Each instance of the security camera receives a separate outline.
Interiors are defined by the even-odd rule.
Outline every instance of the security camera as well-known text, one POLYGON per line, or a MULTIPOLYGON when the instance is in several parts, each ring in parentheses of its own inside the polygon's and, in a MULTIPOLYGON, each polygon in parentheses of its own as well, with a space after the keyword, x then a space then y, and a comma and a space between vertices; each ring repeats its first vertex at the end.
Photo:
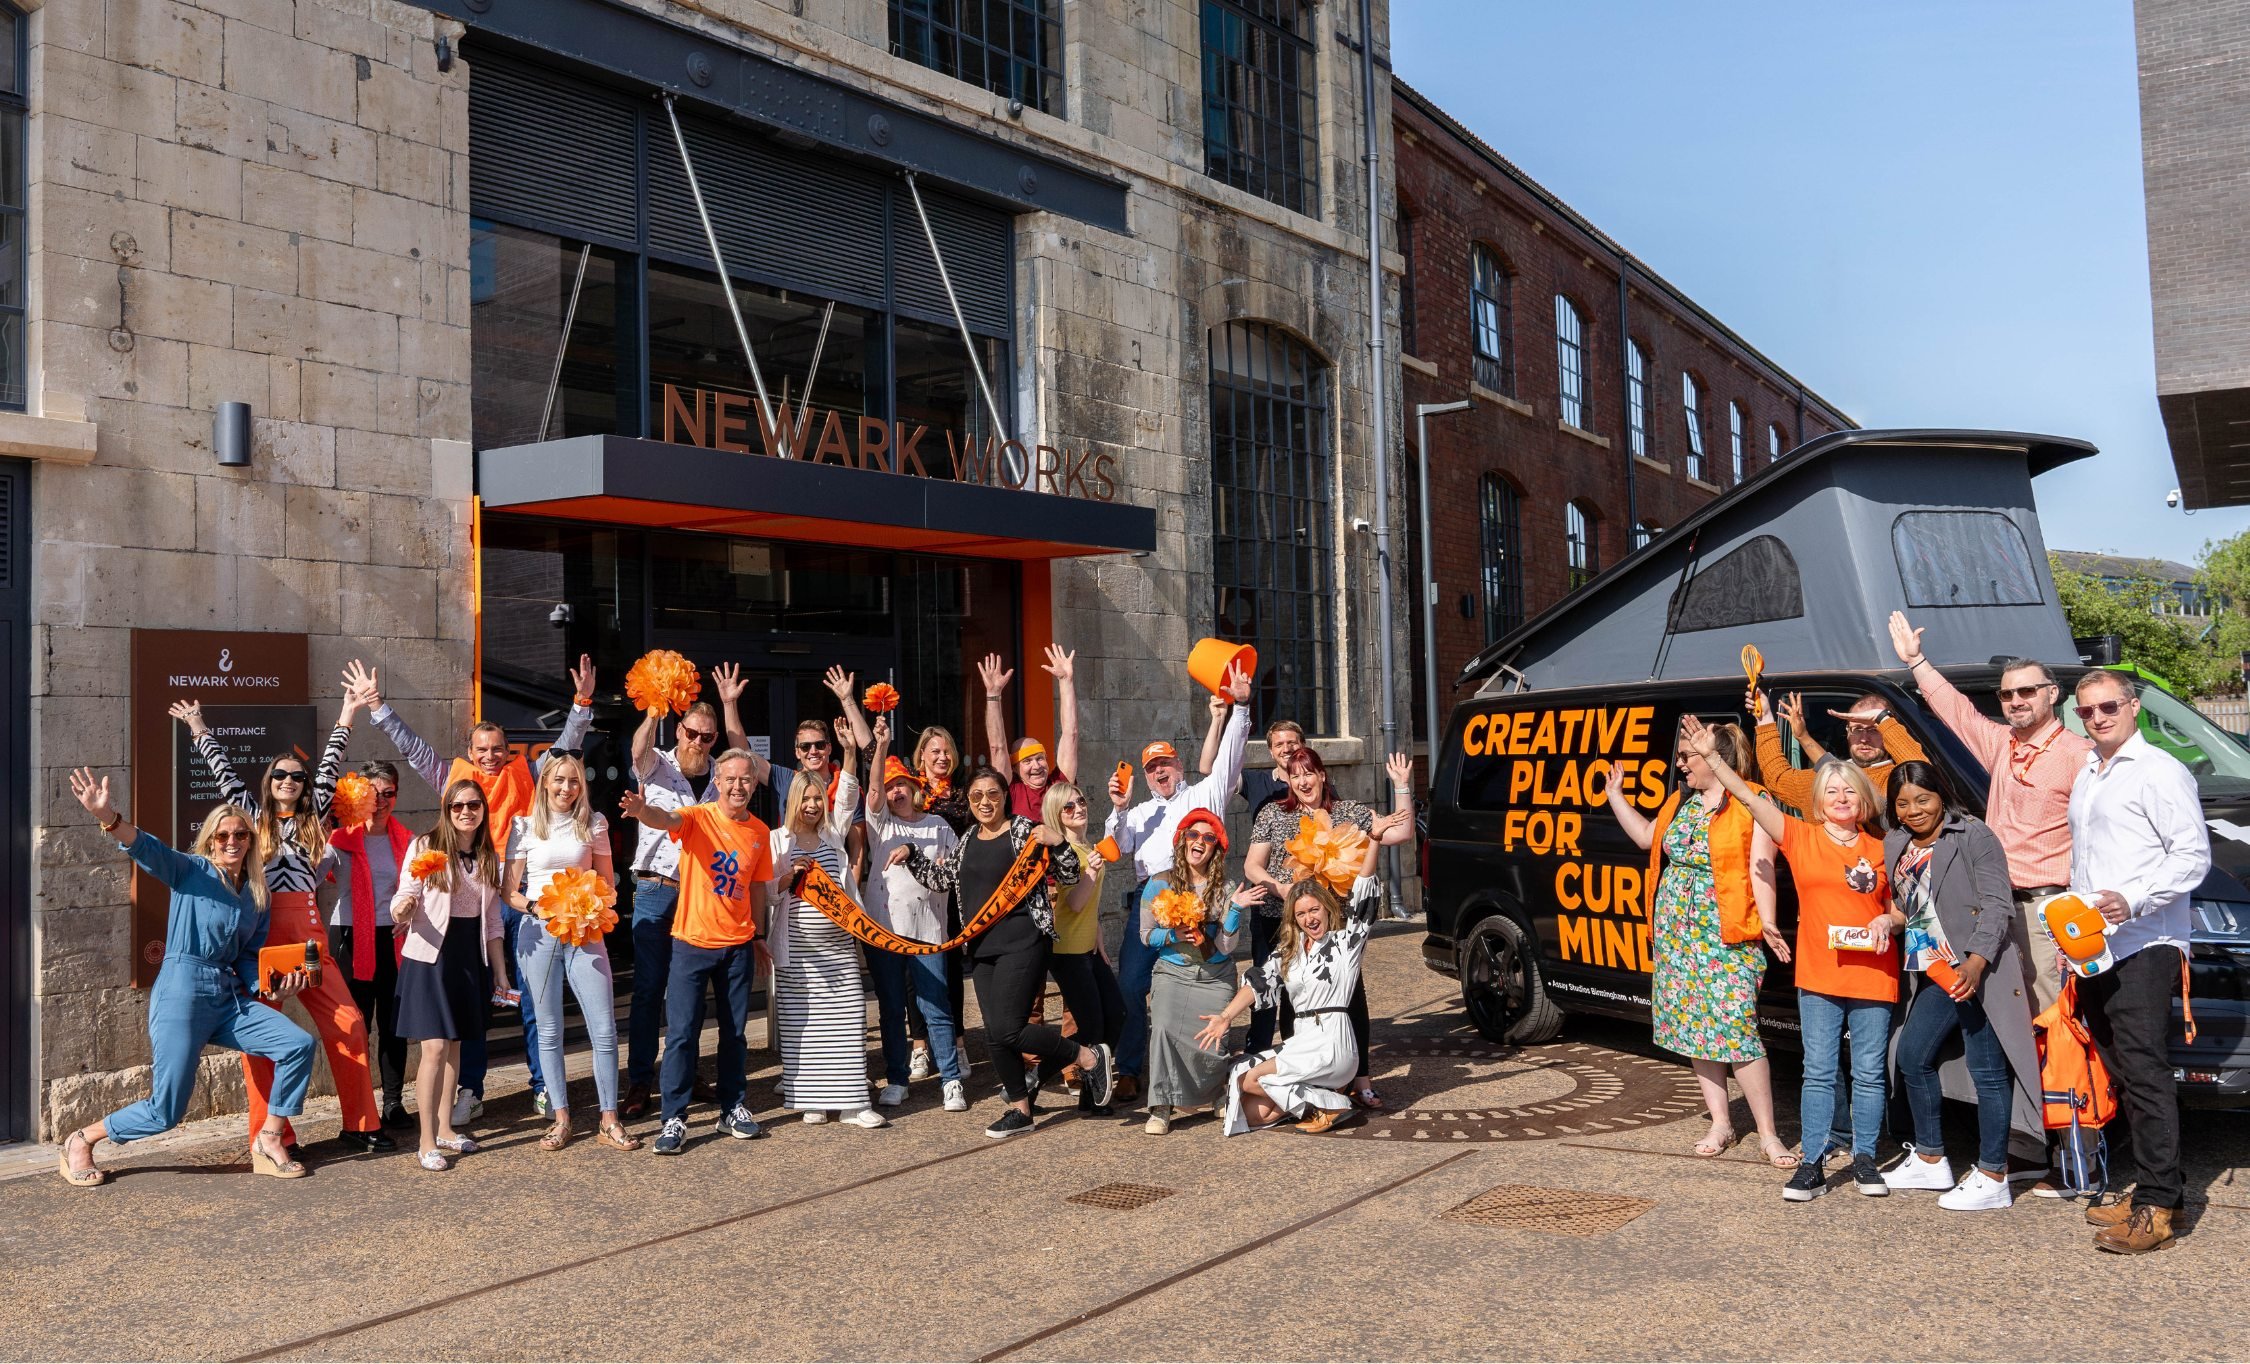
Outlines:
POLYGON ((1353 517, 1349 526, 1353 532, 1364 533, 1372 531, 1372 524, 1366 517, 1353 517))
POLYGON ((572 622, 574 618, 573 608, 568 604, 557 604, 550 611, 548 615, 548 621, 550 625, 559 628, 566 626, 572 622))
POLYGON ((2168 491, 2165 498, 2165 503, 2168 508, 2178 508, 2181 503, 2181 491, 2177 488, 2168 491))

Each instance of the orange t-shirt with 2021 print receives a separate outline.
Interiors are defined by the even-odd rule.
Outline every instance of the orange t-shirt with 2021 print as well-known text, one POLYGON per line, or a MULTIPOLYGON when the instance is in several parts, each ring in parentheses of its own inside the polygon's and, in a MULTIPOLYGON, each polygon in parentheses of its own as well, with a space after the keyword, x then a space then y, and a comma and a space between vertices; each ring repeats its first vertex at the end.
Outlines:
POLYGON ((754 815, 738 822, 727 817, 715 803, 703 803, 679 810, 679 824, 669 835, 682 846, 679 862, 679 892, 673 930, 675 939, 702 948, 723 948, 748 943, 755 936, 751 888, 772 880, 771 829, 754 815))
POLYGON ((1788 817, 1782 848, 1798 898, 1794 981, 1800 989, 1850 999, 1895 1002, 1899 994, 1900 956, 1898 934, 1883 953, 1830 947, 1829 926, 1864 927, 1889 908, 1889 886, 1882 840, 1862 832, 1850 845, 1836 843, 1822 825, 1788 817))

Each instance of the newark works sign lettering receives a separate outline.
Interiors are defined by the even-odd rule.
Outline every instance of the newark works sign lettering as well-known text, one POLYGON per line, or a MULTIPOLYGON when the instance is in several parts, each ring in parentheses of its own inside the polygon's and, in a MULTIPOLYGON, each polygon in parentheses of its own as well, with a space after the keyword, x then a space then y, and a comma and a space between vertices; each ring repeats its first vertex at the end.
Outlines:
POLYGON ((1114 455, 987 437, 980 442, 944 430, 942 451, 929 427, 814 408, 796 412, 780 403, 770 420, 753 399, 739 393, 661 385, 661 439, 667 443, 820 462, 927 478, 937 478, 1113 502, 1119 490, 1118 471, 1114 455))

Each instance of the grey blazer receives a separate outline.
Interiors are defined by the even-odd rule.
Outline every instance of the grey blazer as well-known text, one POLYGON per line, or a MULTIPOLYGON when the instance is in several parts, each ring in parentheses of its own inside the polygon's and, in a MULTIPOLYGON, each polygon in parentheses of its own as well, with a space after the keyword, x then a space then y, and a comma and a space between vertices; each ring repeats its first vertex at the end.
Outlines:
MULTIPOLYGON (((1939 921, 1950 944, 1962 955, 1974 954, 1991 963, 1999 960, 2015 911, 2006 857, 1994 833, 1980 820, 1956 813, 1948 815, 1932 853, 1928 883, 1939 921)), ((1886 867, 1895 868, 1911 837, 1905 830, 1893 828, 1885 836, 1886 867)))

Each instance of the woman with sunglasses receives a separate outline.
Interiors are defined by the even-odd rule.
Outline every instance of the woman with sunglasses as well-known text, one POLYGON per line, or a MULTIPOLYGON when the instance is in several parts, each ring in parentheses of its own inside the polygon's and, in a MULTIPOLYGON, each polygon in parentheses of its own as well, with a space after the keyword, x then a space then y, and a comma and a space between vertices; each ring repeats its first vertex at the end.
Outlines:
MULTIPOLYGON (((357 690, 347 690, 315 776, 303 757, 293 752, 269 762, 256 793, 244 785, 225 750, 209 732, 198 702, 181 699, 168 713, 187 726, 197 752, 219 787, 223 801, 252 811, 265 861, 270 944, 327 942, 314 893, 330 874, 332 858, 322 823, 344 760, 353 721, 364 700, 357 690)), ((299 1001, 318 1031, 337 1090, 342 1124, 339 1139, 355 1149, 373 1152, 393 1151, 397 1144, 383 1131, 370 1072, 368 1029, 344 971, 329 970, 299 993, 299 1001)), ((246 1054, 243 1061, 249 1097, 250 1131, 262 1129, 272 1077, 272 1065, 246 1054)), ((286 1138, 293 1145, 296 1135, 285 1127, 286 1138)))
POLYGON ((1149 1011, 1151 1031, 1145 1089, 1149 1115, 1144 1130, 1151 1135, 1166 1135, 1182 1110, 1211 1107, 1219 1100, 1228 1070, 1228 1057, 1202 1046, 1198 1038, 1208 1018, 1226 1012, 1238 991, 1231 953, 1242 932, 1244 913, 1265 900, 1267 887, 1245 883, 1231 894, 1224 874, 1227 842, 1223 821, 1212 810, 1191 810, 1178 825, 1172 870, 1147 882, 1139 921, 1144 924, 1144 942, 1158 952, 1152 975, 1149 1011), (1161 926, 1155 911, 1156 897, 1171 891, 1187 895, 1199 903, 1202 913, 1194 926, 1182 929, 1161 926))
POLYGON ((474 1141, 456 1130, 453 1115, 463 1039, 485 1033, 488 983, 509 979, 502 917, 501 864, 486 830, 488 811, 484 790, 475 780, 460 777, 445 786, 439 820, 429 834, 410 845, 409 869, 391 903, 393 919, 404 939, 399 984, 401 1032, 421 1042, 416 1096, 420 1122, 420 1165, 436 1172, 449 1168, 446 1153, 467 1154, 479 1149, 474 1141), (411 868, 425 851, 442 854, 437 866, 416 876, 411 868))
POLYGON ((782 1067, 783 1105, 799 1111, 805 1124, 825 1124, 833 1116, 850 1125, 872 1129, 888 1125, 869 1102, 865 1048, 865 989, 862 976, 863 955, 857 940, 793 888, 798 871, 816 866, 855 903, 860 897, 845 841, 859 797, 858 780, 848 771, 839 772, 836 804, 831 808, 826 781, 810 771, 799 773, 786 796, 781 825, 770 832, 776 894, 767 946, 773 962, 775 1036, 782 1067))
POLYGON ((989 904, 1004 913, 965 948, 984 1021, 988 1047, 1009 1108, 986 1131, 987 1137, 1006 1138, 1034 1127, 1023 1056, 1030 1052, 1044 1066, 1080 1065, 1096 1106, 1107 1102, 1114 1080, 1114 1059, 1108 1045, 1074 1045, 1055 1026, 1027 1021, 1045 980, 1055 929, 1049 882, 1070 886, 1081 877, 1078 857, 1060 831, 1007 813, 1007 783, 988 767, 973 776, 963 793, 975 822, 954 850, 934 860, 916 846, 894 849, 888 863, 905 866, 919 883, 933 890, 953 893, 962 919, 973 922, 989 904), (1047 875, 1032 876, 1037 860, 1026 851, 1035 845, 1045 849, 1047 875))
MULTIPOLYGON (((1115 974, 1101 949, 1099 913, 1107 863, 1089 842, 1089 804, 1081 788, 1059 777, 1049 781, 1042 794, 1044 824, 1064 836, 1081 863, 1080 880, 1062 891, 1056 909, 1056 937, 1049 970, 1062 995, 1065 1008, 1080 1038, 1097 1040, 1114 1051, 1122 1033, 1123 997, 1115 974)), ((1110 1105, 1093 1103, 1090 1087, 1080 1086, 1078 1107, 1097 1116, 1110 1116, 1110 1105)), ((1042 1065, 1040 1080, 1050 1079, 1042 1065)))
POLYGON ((275 1068, 271 1103, 251 1141, 252 1169, 259 1174, 295 1179, 306 1171, 287 1151, 282 1130, 288 1118, 300 1113, 316 1055, 313 1039, 283 1014, 254 1000, 277 1001, 302 987, 306 973, 295 972, 260 981, 257 955, 266 935, 267 897, 251 812, 230 804, 218 805, 206 816, 189 853, 176 852, 129 822, 111 803, 109 779, 82 768, 69 774, 73 796, 134 863, 170 890, 163 963, 148 996, 152 1094, 64 1137, 58 1172, 73 1187, 93 1187, 107 1178, 93 1161, 94 1146, 105 1137, 120 1144, 156 1135, 180 1124, 193 1097, 200 1055, 207 1043, 260 1056, 275 1068))

